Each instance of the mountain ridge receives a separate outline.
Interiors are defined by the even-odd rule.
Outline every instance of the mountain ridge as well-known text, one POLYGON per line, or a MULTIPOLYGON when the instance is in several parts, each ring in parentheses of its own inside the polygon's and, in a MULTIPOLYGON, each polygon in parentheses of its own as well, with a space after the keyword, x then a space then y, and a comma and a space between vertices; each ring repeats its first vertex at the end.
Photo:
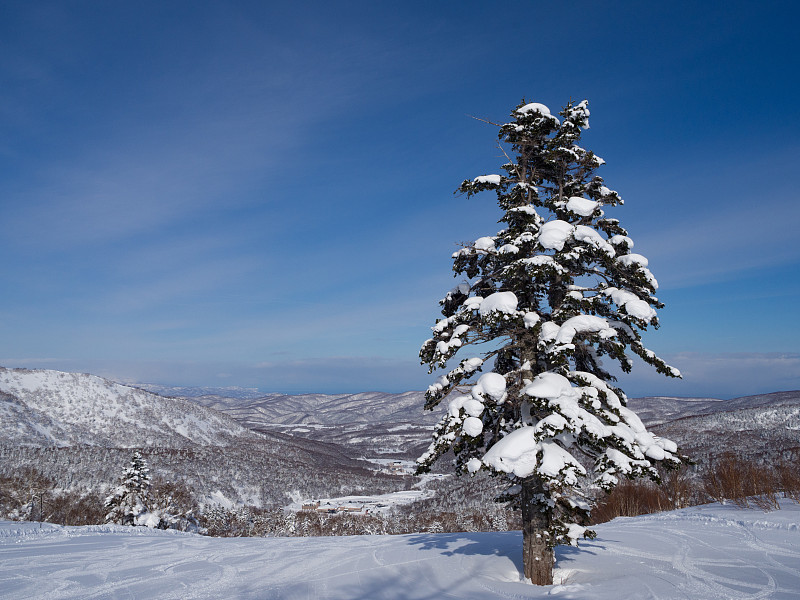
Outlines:
POLYGON ((167 481, 182 482, 203 502, 227 502, 262 506, 287 504, 290 493, 309 497, 327 494, 332 490, 353 493, 365 490, 393 491, 402 484, 399 477, 375 473, 375 466, 354 457, 350 448, 320 440, 285 435, 279 431, 255 432, 224 414, 181 398, 168 398, 92 375, 44 370, 8 369, 0 367, 0 477, 33 469, 60 490, 105 490, 114 485, 130 459, 133 448, 143 453, 153 475, 167 481))
MULTIPOLYGON (((329 394, 313 393, 299 394, 265 393, 252 398, 229 397, 220 394, 184 396, 188 400, 229 414, 238 420, 261 425, 339 425, 357 423, 391 422, 433 424, 439 417, 436 411, 425 411, 423 407, 425 402, 423 391, 410 391, 398 393, 372 391, 349 394, 329 394), (369 413, 363 410, 363 402, 371 402, 369 413)), ((647 425, 655 425, 680 418, 764 406, 794 404, 800 400, 800 390, 788 390, 724 399, 705 397, 651 396, 628 398, 628 405, 647 425)), ((172 390, 188 390, 193 388, 172 388, 168 386, 156 386, 165 392, 172 390)))
POLYGON ((0 367, 0 419, 6 426, 0 427, 0 442, 13 445, 138 447, 157 446, 176 448, 191 446, 226 446, 240 441, 260 439, 258 435, 228 416, 181 398, 168 398, 93 375, 46 370, 11 369, 0 367))

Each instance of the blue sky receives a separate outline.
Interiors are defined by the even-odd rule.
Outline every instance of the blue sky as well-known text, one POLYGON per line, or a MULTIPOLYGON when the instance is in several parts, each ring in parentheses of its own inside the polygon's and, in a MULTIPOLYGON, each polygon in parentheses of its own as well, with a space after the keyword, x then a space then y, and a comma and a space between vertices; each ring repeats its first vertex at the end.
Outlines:
POLYGON ((500 215, 491 194, 467 200, 452 193, 462 180, 499 169, 496 131, 468 115, 502 121, 523 97, 558 108, 570 99, 589 99, 592 118, 582 143, 608 161, 600 172, 627 202, 615 212, 660 281, 662 328, 646 337, 650 347, 684 371, 684 381, 669 381, 640 366, 620 384, 632 395, 732 396, 800 388, 798 196, 798 54, 794 30, 800 11, 794 3, 657 3, 425 2, 276 3, 260 2, 5 2, 0 5, 0 205, 4 283, 0 304, 0 365, 86 371, 129 382, 256 387, 266 391, 397 391, 425 388, 431 378, 416 356, 438 313, 437 301, 453 284, 450 256, 459 242, 495 233, 500 215))

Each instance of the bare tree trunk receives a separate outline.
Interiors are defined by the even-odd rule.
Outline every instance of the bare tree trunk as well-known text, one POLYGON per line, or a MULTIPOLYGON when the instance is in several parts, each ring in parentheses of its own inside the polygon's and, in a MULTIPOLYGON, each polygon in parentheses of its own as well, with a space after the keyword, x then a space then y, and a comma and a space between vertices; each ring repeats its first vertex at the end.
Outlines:
POLYGON ((544 493, 541 482, 536 476, 523 479, 521 500, 522 506, 523 534, 523 556, 524 576, 536 585, 551 585, 553 581, 554 553, 547 543, 548 517, 546 513, 541 512, 534 500, 534 495, 544 493))

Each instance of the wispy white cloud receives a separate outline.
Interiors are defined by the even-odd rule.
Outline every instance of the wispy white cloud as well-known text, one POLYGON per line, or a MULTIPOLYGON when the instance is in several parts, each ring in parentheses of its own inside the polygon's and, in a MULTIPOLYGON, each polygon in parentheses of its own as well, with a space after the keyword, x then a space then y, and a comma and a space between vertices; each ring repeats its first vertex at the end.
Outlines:
MULTIPOLYGON (((414 358, 400 359, 374 356, 340 355, 262 361, 258 362, 197 360, 127 360, 55 358, 0 358, 0 365, 10 367, 39 368, 87 372, 125 383, 158 383, 170 385, 236 385, 256 387, 266 392, 274 391, 292 393, 311 392, 334 393, 343 392, 424 390, 434 378, 414 358)), ((617 383, 629 397, 671 395, 685 397, 704 397, 729 398, 762 393, 800 389, 800 353, 704 354, 700 352, 664 356, 668 362, 680 368, 684 376, 682 380, 668 379, 643 364, 637 364, 630 375, 622 375, 617 383)))
MULTIPOLYGON (((280 166, 281 148, 255 148, 241 140, 239 150, 233 155, 222 157, 216 152, 220 139, 211 140, 190 130, 180 132, 163 144, 156 140, 141 141, 139 147, 130 148, 126 139, 115 140, 116 147, 97 150, 106 156, 85 155, 76 157, 70 163, 51 167, 10 206, 6 222, 13 227, 14 241, 24 246, 36 245, 58 249, 67 246, 95 245, 153 231, 168 233, 164 228, 206 211, 236 208, 251 191, 241 178, 243 172, 249 172, 251 179, 257 170, 268 174, 280 166)), ((271 128, 270 137, 279 146, 290 137, 291 124, 271 128)), ((235 144, 230 136, 226 143, 235 144)))
POLYGON ((644 249, 659 278, 662 285, 675 289, 729 279, 748 271, 793 263, 800 261, 800 250, 792 224, 800 217, 797 203, 776 207, 774 215, 787 215, 772 221, 753 220, 743 213, 684 224, 680 227, 648 237, 644 249))
POLYGON ((201 299, 208 294, 218 294, 227 287, 238 285, 242 278, 253 271, 253 267, 246 260, 234 258, 212 259, 195 263, 174 272, 157 274, 151 277, 144 276, 130 282, 118 284, 111 290, 88 300, 96 310, 121 315, 132 313, 162 309, 169 304, 202 304, 201 299))
POLYGON ((664 354, 663 358, 682 372, 683 379, 671 379, 658 374, 650 367, 638 361, 630 375, 620 375, 618 384, 631 396, 659 395, 700 396, 727 398, 770 392, 800 389, 800 353, 714 353, 684 352, 676 354, 664 354))
MULTIPOLYGON (((796 224, 800 219, 800 195, 780 174, 782 169, 794 169, 791 158, 797 151, 791 147, 771 149, 754 157, 733 152, 725 156, 733 165, 712 161, 705 168, 714 175, 698 178, 694 165, 676 164, 673 169, 689 179, 677 185, 672 195, 658 189, 664 205, 664 215, 655 210, 646 215, 647 221, 643 223, 646 234, 635 238, 637 244, 636 250, 644 253, 650 260, 656 276, 663 285, 674 289, 736 278, 743 273, 757 269, 800 262, 800 246, 797 242, 796 224), (674 196, 681 197, 670 206, 674 196), (685 198, 696 199, 690 205, 685 198)), ((641 218, 646 214, 642 212, 636 214, 641 218)))
MULTIPOLYGON (((370 63, 379 64, 367 48, 378 41, 366 39, 344 45, 334 45, 324 54, 291 51, 280 36, 265 35, 234 10, 221 14, 213 35, 228 35, 235 43, 223 45, 221 50, 199 45, 190 70, 177 59, 160 60, 141 72, 133 96, 115 95, 116 104, 99 103, 95 112, 64 113, 60 119, 84 118, 90 121, 92 133, 76 138, 75 132, 53 131, 50 136, 69 148, 68 152, 46 154, 32 170, 25 185, 6 190, 4 222, 17 245, 58 250, 68 246, 95 245, 164 228, 208 209, 226 211, 250 205, 257 193, 259 202, 269 201, 271 187, 304 170, 297 157, 314 150, 314 129, 362 101, 364 79, 360 69, 370 63)), ((70 90, 56 86, 54 102, 77 103, 70 90)), ((30 109, 31 121, 48 118, 30 109)))

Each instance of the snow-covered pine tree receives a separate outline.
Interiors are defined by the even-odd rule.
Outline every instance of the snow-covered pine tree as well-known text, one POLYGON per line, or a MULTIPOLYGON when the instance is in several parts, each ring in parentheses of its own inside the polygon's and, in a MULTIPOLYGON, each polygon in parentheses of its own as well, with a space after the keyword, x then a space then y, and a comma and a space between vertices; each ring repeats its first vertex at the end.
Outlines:
POLYGON ((105 519, 105 523, 114 523, 124 525, 150 525, 145 522, 148 514, 148 500, 150 485, 149 469, 140 452, 136 451, 133 456, 129 465, 124 471, 120 479, 120 483, 105 500, 105 508, 107 512, 105 519))
POLYGON ((667 376, 677 377, 681 374, 643 346, 640 332, 658 323, 655 309, 663 306, 654 295, 657 285, 644 256, 631 252, 634 243, 616 219, 606 217, 604 208, 621 205, 624 201, 594 173, 605 161, 578 145, 583 130, 588 128, 588 102, 569 102, 557 118, 542 103, 520 103, 511 114, 513 121, 499 126, 499 145, 508 159, 501 174, 484 175, 462 183, 458 190, 468 197, 483 191, 496 191, 505 229, 463 247, 453 255, 455 274, 466 278, 440 301, 443 315, 419 353, 432 370, 445 367, 456 354, 476 345, 483 350, 466 357, 428 388, 426 408, 431 410, 450 394, 447 411, 435 430, 430 448, 417 462, 423 472, 446 451, 454 449, 458 473, 486 470, 509 479, 506 497, 522 510, 524 575, 535 584, 552 584, 553 546, 595 535, 585 528, 591 506, 591 494, 599 488, 608 491, 623 477, 647 476, 658 481, 657 463, 677 466, 681 462, 675 443, 650 434, 636 415, 626 407, 626 397, 600 359, 616 361, 624 373, 631 372, 631 352, 667 376), (493 365, 491 371, 476 377, 486 363, 493 365))

